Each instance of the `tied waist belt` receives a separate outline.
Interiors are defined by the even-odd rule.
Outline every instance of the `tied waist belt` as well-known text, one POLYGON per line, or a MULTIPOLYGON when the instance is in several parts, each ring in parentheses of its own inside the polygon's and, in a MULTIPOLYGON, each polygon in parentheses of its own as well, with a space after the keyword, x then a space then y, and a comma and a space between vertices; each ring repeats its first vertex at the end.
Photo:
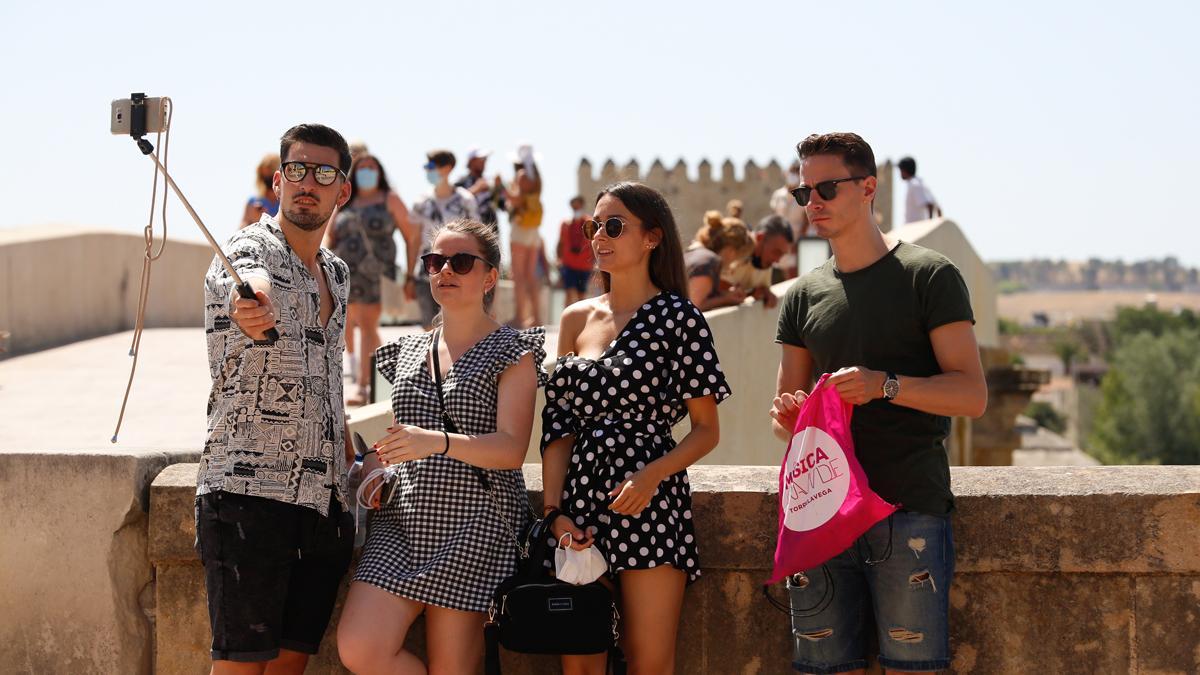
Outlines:
POLYGON ((607 431, 614 430, 624 435, 644 438, 656 435, 670 437, 670 423, 666 420, 644 416, 641 413, 611 413, 580 418, 581 430, 584 434, 600 435, 607 431), (626 429, 623 423, 631 423, 632 428, 626 429))

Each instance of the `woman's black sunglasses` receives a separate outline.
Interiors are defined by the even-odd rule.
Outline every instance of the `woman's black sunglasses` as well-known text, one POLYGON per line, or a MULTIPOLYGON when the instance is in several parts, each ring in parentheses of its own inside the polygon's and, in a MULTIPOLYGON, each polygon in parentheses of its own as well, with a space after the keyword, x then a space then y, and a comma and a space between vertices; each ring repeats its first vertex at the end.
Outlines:
POLYGON ((825 181, 815 184, 817 185, 811 187, 802 185, 791 190, 790 192, 800 206, 807 206, 810 200, 811 194, 815 189, 822 199, 827 201, 835 199, 837 194, 837 185, 840 183, 861 180, 868 176, 853 176, 845 178, 825 181))
POLYGON ((472 270, 476 259, 490 266, 486 259, 469 253, 461 252, 448 256, 433 252, 422 255, 421 259, 428 274, 432 275, 440 273, 448 261, 454 273, 462 275, 468 274, 472 270))
POLYGON ((602 227, 606 236, 610 239, 618 238, 623 232, 625 225, 624 221, 616 217, 612 217, 607 219, 602 223, 590 218, 583 222, 583 232, 586 238, 592 240, 602 227))
POLYGON ((297 183, 303 181, 308 171, 312 170, 315 181, 320 185, 325 186, 332 185, 339 176, 347 177, 339 168, 328 165, 301 162, 297 161, 290 161, 282 164, 280 169, 283 176, 290 182, 297 183))

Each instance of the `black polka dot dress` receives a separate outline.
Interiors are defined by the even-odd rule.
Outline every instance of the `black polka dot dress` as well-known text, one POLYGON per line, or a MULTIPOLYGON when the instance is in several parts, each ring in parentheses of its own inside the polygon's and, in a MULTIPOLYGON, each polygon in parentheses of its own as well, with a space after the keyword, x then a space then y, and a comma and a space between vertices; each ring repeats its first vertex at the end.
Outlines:
POLYGON ((607 508, 613 499, 607 494, 629 476, 676 447, 670 429, 687 415, 686 399, 713 395, 718 403, 731 394, 720 367, 709 328, 701 312, 690 301, 664 291, 638 309, 622 331, 596 360, 570 354, 560 358, 546 388, 546 405, 542 413, 542 452, 553 440, 574 435, 561 505, 580 527, 592 531, 613 572, 669 565, 687 573, 690 582, 700 574, 698 550, 692 518, 690 490, 686 470, 663 479, 649 504, 638 516, 618 515, 607 508))
MULTIPOLYGON (((513 529, 521 530, 531 517, 522 470, 486 470, 496 500, 495 504, 484 490, 472 466, 451 457, 435 456, 399 464, 394 497, 372 516, 355 579, 422 603, 466 611, 486 611, 500 582, 515 572, 518 553, 513 536, 501 518, 499 508, 513 529)), ((537 368, 539 385, 545 382, 544 328, 521 331, 502 326, 462 354, 442 380, 447 412, 461 434, 476 435, 495 433, 499 377, 505 370, 530 353, 537 368)), ((431 333, 403 337, 377 350, 378 369, 393 385, 391 400, 396 422, 441 431, 443 427, 434 384, 428 363, 431 333)))

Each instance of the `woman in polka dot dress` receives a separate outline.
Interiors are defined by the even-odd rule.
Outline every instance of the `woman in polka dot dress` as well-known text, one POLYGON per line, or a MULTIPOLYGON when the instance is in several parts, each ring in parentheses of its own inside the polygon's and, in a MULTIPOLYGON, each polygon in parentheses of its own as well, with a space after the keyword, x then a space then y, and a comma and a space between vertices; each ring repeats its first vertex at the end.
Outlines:
MULTIPOLYGON (((600 547, 617 582, 623 624, 621 634, 632 673, 672 673, 674 650, 685 585, 701 573, 686 469, 714 448, 720 435, 716 404, 730 394, 716 355, 711 334, 702 313, 687 299, 681 242, 669 207, 661 194, 639 183, 619 183, 605 188, 598 197, 593 219, 584 225, 607 289, 604 295, 573 304, 562 316, 558 342, 560 358, 546 388, 542 441, 544 491, 547 514, 556 508, 564 512, 552 523, 555 537, 572 536, 572 548, 600 547), (670 429, 687 415, 692 431, 676 446, 670 429)), ((563 656, 564 673, 604 673, 605 656, 563 656)))

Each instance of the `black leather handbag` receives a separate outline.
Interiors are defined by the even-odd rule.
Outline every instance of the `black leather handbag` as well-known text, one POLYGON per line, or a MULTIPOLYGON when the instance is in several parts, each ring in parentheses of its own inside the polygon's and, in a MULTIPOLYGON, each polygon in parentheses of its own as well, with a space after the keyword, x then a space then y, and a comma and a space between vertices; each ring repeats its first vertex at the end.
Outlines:
MULTIPOLYGON (((612 591, 599 581, 581 586, 558 581, 550 574, 550 524, 563 513, 556 508, 519 536, 495 498, 487 472, 472 465, 473 471, 514 541, 518 555, 517 572, 502 582, 495 592, 485 627, 485 675, 501 675, 499 647, 518 653, 563 655, 607 654, 614 675, 625 675, 623 655, 618 645, 618 612, 612 591)), ((441 384, 439 349, 440 330, 435 330, 431 342, 431 356, 433 375, 444 428, 449 433, 457 433, 457 427, 446 411, 441 384)))
POLYGON ((502 582, 495 594, 485 627, 485 675, 500 675, 499 646, 513 652, 535 654, 579 655, 607 653, 613 672, 619 675, 625 672, 623 655, 618 645, 618 613, 612 591, 599 581, 581 586, 557 581, 548 572, 550 523, 562 513, 554 510, 530 529, 527 555, 519 560, 517 573, 502 582))

